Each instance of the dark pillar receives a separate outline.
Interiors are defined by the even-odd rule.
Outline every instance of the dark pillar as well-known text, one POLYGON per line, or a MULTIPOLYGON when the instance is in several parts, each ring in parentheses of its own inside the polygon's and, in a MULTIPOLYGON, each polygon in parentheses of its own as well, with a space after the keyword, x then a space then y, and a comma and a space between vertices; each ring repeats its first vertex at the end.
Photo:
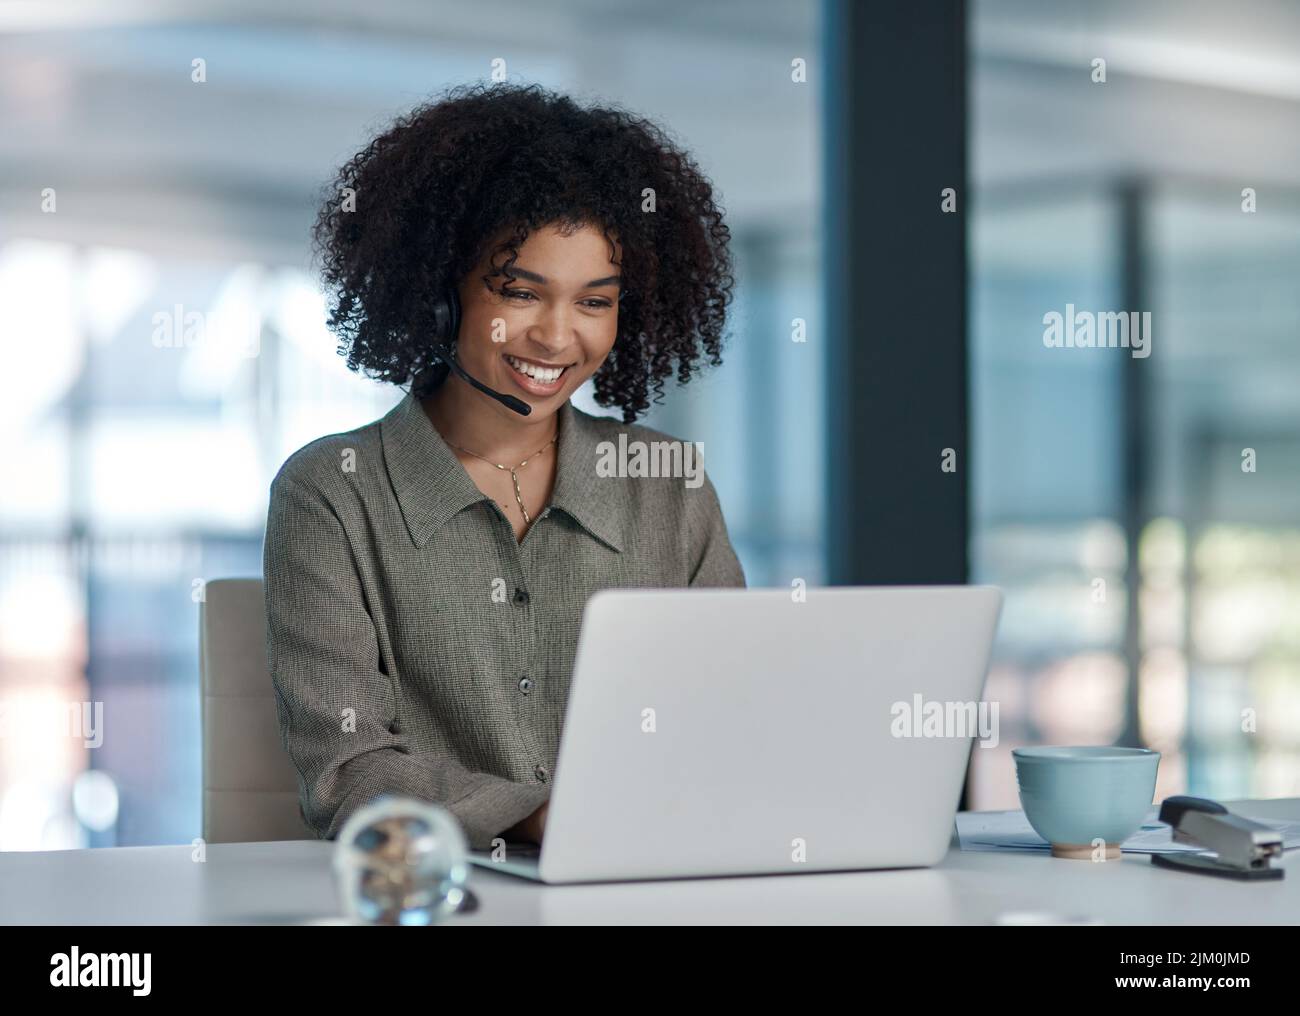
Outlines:
POLYGON ((970 206, 966 164, 966 2, 864 3, 828 0, 825 7, 826 220, 824 224, 829 387, 828 423, 827 574, 831 584, 958 584, 967 580, 968 488, 971 467, 967 435, 966 216, 970 206), (956 190, 957 212, 941 212, 941 191, 956 190), (956 473, 941 472, 941 456, 947 447, 956 453, 956 473))

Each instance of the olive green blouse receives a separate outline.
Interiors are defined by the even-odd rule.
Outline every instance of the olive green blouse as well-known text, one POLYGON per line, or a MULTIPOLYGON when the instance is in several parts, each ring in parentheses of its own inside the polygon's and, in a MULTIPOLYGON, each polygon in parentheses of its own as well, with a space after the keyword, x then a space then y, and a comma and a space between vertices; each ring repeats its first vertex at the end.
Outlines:
POLYGON ((544 803, 556 774, 557 754, 583 605, 594 592, 609 587, 743 586, 746 578, 731 545, 714 487, 702 470, 690 477, 627 475, 637 469, 609 469, 611 450, 674 439, 647 428, 587 414, 566 402, 559 411, 556 478, 551 500, 520 542, 500 507, 477 487, 411 394, 380 420, 348 432, 322 437, 289 456, 272 483, 264 552, 268 648, 282 741, 298 773, 302 816, 321 838, 334 838, 350 814, 379 794, 396 793, 438 803, 458 818, 472 847, 479 849, 544 803))

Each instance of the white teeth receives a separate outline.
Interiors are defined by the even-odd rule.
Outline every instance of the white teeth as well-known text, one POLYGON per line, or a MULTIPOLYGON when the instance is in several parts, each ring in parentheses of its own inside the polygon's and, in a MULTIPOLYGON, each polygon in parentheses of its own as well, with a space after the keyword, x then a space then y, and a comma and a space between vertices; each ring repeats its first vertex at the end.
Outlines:
POLYGON ((565 368, 545 368, 519 360, 508 355, 506 355, 507 362, 517 371, 528 376, 539 383, 546 384, 552 383, 559 378, 565 368))

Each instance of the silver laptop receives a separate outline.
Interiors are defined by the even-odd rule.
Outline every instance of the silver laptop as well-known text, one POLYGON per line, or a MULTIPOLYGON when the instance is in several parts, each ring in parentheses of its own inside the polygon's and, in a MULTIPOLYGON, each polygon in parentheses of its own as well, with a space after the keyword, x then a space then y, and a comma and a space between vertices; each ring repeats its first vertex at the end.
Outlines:
POLYGON ((547 883, 566 883, 933 866, 946 854, 973 738, 988 735, 989 710, 980 703, 1002 597, 995 587, 808 588, 802 600, 789 590, 606 590, 591 597, 584 611, 542 846, 506 844, 503 851, 472 851, 474 864, 547 883))

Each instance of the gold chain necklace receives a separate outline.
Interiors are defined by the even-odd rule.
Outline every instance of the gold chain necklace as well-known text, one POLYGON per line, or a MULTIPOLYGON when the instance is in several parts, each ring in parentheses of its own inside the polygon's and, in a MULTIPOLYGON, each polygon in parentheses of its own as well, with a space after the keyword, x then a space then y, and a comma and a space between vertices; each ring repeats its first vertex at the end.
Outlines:
POLYGON ((512 467, 501 464, 495 463, 481 455, 448 441, 447 443, 456 449, 488 463, 501 470, 510 472, 513 483, 516 500, 521 511, 526 525, 530 525, 532 521, 522 499, 521 490, 516 470, 523 468, 530 461, 544 451, 558 440, 558 434, 544 446, 528 456, 525 460, 512 467))

